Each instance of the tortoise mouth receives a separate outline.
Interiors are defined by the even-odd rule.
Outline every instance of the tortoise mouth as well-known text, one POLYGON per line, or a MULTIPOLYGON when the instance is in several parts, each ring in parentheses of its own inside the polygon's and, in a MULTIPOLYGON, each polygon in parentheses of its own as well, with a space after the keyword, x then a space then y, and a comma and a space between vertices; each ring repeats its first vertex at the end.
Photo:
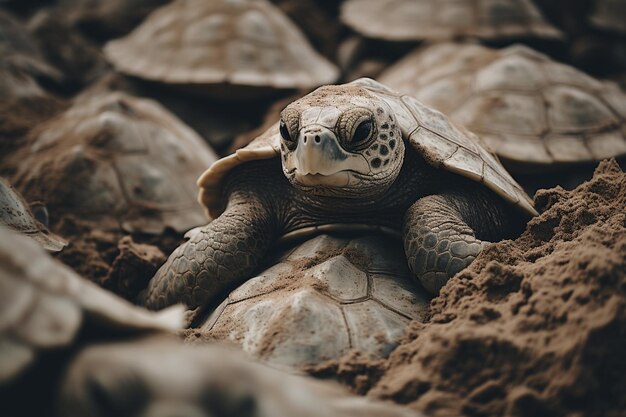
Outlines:
POLYGON ((317 173, 313 174, 311 173, 303 174, 295 169, 289 173, 297 183, 307 187, 320 185, 329 186, 343 187, 351 185, 353 176, 351 171, 347 170, 342 170, 332 174, 323 174, 317 173))

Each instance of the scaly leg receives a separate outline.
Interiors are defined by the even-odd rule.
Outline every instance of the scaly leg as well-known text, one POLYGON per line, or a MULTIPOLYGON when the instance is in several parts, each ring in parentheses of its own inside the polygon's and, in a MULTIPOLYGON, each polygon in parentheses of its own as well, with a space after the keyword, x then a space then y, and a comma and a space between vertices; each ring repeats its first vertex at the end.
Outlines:
POLYGON ((426 289, 436 295, 448 280, 471 263, 488 243, 511 235, 516 229, 512 215, 516 210, 506 206, 504 202, 481 185, 477 184, 461 191, 453 191, 438 195, 431 195, 417 200, 405 214, 403 235, 405 251, 410 269, 426 289))
POLYGON ((151 280, 146 293, 145 303, 148 308, 159 309, 181 301, 189 308, 194 308, 206 303, 230 288, 242 282, 251 275, 270 247, 275 237, 275 230, 270 214, 258 200, 254 201, 247 200, 237 203, 231 201, 226 211, 212 222, 195 233, 191 239, 176 249, 151 280))

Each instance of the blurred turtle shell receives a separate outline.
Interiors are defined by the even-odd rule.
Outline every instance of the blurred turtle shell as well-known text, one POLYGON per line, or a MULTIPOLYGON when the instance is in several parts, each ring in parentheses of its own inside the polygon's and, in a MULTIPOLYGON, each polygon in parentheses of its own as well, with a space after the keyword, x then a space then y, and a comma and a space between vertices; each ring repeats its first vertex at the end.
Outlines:
POLYGON ((1 224, 15 231, 28 236, 38 242, 45 249, 51 251, 60 251, 68 243, 59 237, 53 234, 41 223, 36 219, 28 205, 20 194, 4 179, 0 177, 0 224, 1 224))
POLYGON ((319 235, 277 256, 269 267, 234 290, 205 323, 201 324, 199 331, 208 337, 237 343, 248 353, 278 368, 299 369, 341 357, 354 349, 368 357, 386 357, 396 347, 410 320, 424 321, 427 315, 430 298, 422 287, 413 283, 400 241, 381 234, 370 234, 360 236, 343 236, 319 235))
POLYGON ((541 167, 555 167, 560 165, 595 161, 626 154, 626 95, 613 83, 599 81, 567 65, 553 61, 548 57, 525 46, 517 45, 498 50, 472 44, 447 44, 435 45, 415 51, 382 74, 380 80, 390 86, 446 113, 459 123, 481 136, 511 171, 531 172, 541 167))
POLYGON ((342 5, 341 16, 342 21, 356 31, 367 37, 392 41, 431 40, 453 39, 459 37, 473 37, 489 40, 498 40, 516 38, 545 38, 552 39, 561 37, 560 32, 546 22, 534 4, 529 0, 348 0, 342 5))
POLYGON ((44 125, 35 135, 29 148, 24 150, 23 160, 16 174, 16 183, 26 196, 45 202, 50 209, 58 214, 75 213, 94 220, 101 217, 114 217, 125 231, 161 234, 167 227, 179 232, 206 223, 206 218, 195 198, 196 191, 195 180, 217 157, 196 133, 154 101, 135 98, 121 93, 80 96, 69 110, 44 125))
POLYGON ((137 308, 78 276, 69 268, 52 259, 32 240, 0 225, 0 393, 3 399, 3 408, 10 416, 12 407, 19 407, 22 415, 38 415, 23 411, 39 406, 38 402, 47 396, 43 393, 51 390, 56 380, 55 367, 62 367, 63 357, 58 356, 60 351, 71 352, 80 344, 84 342, 87 328, 101 340, 122 335, 126 336, 149 331, 172 331, 182 326, 182 308, 178 306, 156 314, 137 308), (24 402, 25 395, 34 394, 35 388, 42 388, 42 392, 36 391, 40 400, 33 402, 24 402), (18 395, 6 395, 7 391, 18 395))
POLYGON ((227 98, 247 97, 277 89, 310 88, 335 81, 338 77, 338 69, 332 64, 315 52, 299 29, 278 9, 266 0, 179 0, 155 10, 141 25, 125 38, 107 43, 104 54, 117 70, 137 77, 169 84, 192 86, 194 91, 198 92, 198 86, 205 86, 204 92, 227 98))
POLYGON ((626 0, 595 0, 593 7, 593 11, 590 20, 592 25, 598 28, 610 31, 618 32, 622 34, 626 34, 626 0))
POLYGON ((127 77, 118 73, 112 73, 103 77, 89 89, 89 91, 100 92, 121 91, 135 96, 152 99, 158 102, 192 128, 218 153, 222 153, 238 135, 253 129, 261 122, 263 112, 268 104, 259 101, 241 102, 222 102, 206 97, 186 94, 166 86, 145 82, 136 78, 127 77))

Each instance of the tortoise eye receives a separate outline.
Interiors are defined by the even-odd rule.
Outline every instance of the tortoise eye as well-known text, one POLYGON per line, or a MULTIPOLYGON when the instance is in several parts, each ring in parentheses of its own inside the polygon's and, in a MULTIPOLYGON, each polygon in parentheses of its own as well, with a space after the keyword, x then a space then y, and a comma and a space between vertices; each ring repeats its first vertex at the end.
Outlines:
POLYGON ((280 123, 279 129, 281 136, 285 141, 292 142, 293 140, 290 135, 289 130, 286 125, 285 122, 281 120, 280 123))
POLYGON ((365 120, 358 125, 354 132, 352 140, 353 145, 359 144, 365 141, 370 137, 372 130, 372 120, 365 120))
POLYGON ((350 152, 358 152, 366 148, 376 135, 377 128, 375 116, 370 109, 361 107, 353 107, 343 112, 338 122, 337 131, 343 147, 350 152))

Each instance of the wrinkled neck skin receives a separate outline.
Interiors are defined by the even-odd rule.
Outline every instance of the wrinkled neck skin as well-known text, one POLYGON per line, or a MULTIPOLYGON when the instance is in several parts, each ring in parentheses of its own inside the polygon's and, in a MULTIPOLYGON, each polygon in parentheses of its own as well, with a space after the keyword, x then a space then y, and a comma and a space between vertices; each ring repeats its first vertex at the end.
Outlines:
POLYGON ((433 168, 411 149, 405 151, 405 160, 401 171, 394 183, 384 193, 374 196, 365 189, 363 197, 357 198, 353 195, 347 198, 340 194, 336 196, 318 195, 293 187, 283 174, 278 159, 251 162, 229 175, 225 189, 230 203, 243 203, 252 199, 260 200, 275 216, 276 226, 279 235, 307 227, 338 223, 361 224, 386 227, 401 231, 403 217, 410 206, 419 198, 431 194, 435 194, 464 179, 443 170, 433 168))

